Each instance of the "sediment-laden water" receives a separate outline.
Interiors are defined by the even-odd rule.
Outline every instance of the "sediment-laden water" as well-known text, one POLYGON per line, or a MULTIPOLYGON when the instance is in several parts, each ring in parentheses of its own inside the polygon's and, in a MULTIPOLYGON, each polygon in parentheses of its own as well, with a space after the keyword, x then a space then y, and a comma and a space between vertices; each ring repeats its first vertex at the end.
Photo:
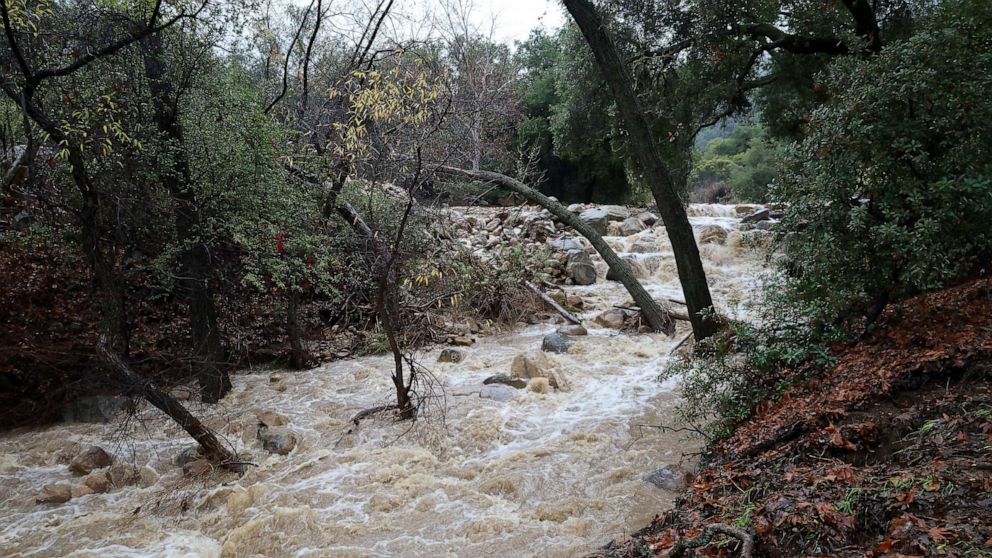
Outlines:
MULTIPOLYGON (((688 330, 685 323, 673 339, 659 334, 626 335, 591 325, 589 337, 578 337, 568 354, 548 356, 571 389, 541 393, 526 389, 506 403, 478 397, 484 377, 508 373, 515 354, 540 348, 542 336, 556 327, 546 323, 503 335, 481 338, 458 364, 435 363, 441 347, 419 354, 444 387, 446 412, 414 426, 373 419, 356 428, 348 421, 357 411, 389 402, 391 358, 369 357, 331 363, 305 372, 250 370, 235 376, 235 388, 219 406, 198 411, 256 466, 241 478, 219 472, 205 481, 186 478, 171 460, 191 441, 153 408, 142 408, 124 433, 120 424, 66 424, 7 433, 0 437, 0 555, 34 557, 193 556, 578 556, 640 527, 671 503, 672 494, 643 481, 646 474, 664 465, 679 465, 683 452, 696 450, 698 441, 642 425, 672 424, 677 383, 659 383, 656 378, 674 346, 688 330), (43 485, 57 482, 79 484, 59 456, 96 443, 137 469, 137 484, 51 506, 35 504, 35 496, 43 485), (270 410, 286 416, 301 442, 288 456, 269 455, 257 446, 256 412, 270 410)), ((696 229, 715 224, 730 231, 726 242, 699 246, 719 310, 733 314, 756 293, 762 258, 744 247, 734 206, 692 206, 689 213, 696 229)), ((616 250, 644 261, 651 274, 643 283, 654 296, 682 298, 670 249, 663 227, 630 236, 607 238, 616 250)), ((604 281, 605 265, 595 257, 601 275, 596 285, 567 288, 584 298, 587 319, 630 298, 618 283, 604 281)))

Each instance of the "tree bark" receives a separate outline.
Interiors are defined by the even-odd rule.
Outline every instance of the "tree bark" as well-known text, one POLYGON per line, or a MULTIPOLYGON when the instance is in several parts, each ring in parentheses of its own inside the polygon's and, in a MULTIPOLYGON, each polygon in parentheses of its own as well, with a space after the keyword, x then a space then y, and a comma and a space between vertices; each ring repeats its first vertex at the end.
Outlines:
POLYGON ((654 329, 673 336, 675 329, 675 324, 669 313, 661 308, 634 276, 629 266, 618 256, 604 239, 597 232, 562 205, 521 182, 502 174, 486 171, 473 171, 451 167, 438 167, 437 172, 451 175, 462 176, 495 184, 501 186, 519 194, 529 201, 543 207, 587 239, 597 251, 627 290, 640 309, 648 323, 654 329))
POLYGON ((181 276, 179 283, 180 291, 188 306, 195 366, 199 380, 202 400, 208 403, 217 403, 232 387, 226 364, 213 290, 210 285, 210 254, 202 240, 196 238, 202 214, 195 198, 195 186, 185 146, 183 131, 178 112, 179 98, 172 85, 161 37, 152 34, 141 41, 145 75, 151 95, 155 122, 160 132, 175 148, 171 160, 163 162, 165 184, 175 205, 174 214, 177 241, 183 250, 180 260, 181 276))
POLYGON ((610 89, 628 133, 628 142, 638 165, 648 182, 666 228, 673 250, 680 280, 685 296, 695 338, 699 341, 714 334, 719 326, 712 312, 713 306, 704 270, 689 220, 675 187, 670 170, 662 160, 650 126, 632 85, 633 80, 606 28, 605 24, 590 0, 563 0, 566 8, 577 23, 592 51, 605 81, 610 89))

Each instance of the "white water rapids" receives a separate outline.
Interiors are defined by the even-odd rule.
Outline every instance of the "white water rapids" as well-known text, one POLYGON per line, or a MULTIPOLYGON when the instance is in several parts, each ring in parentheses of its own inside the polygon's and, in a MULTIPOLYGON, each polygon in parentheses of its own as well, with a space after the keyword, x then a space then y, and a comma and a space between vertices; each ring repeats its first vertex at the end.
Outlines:
MULTIPOLYGON (((671 504, 672 494, 643 481, 644 475, 666 464, 679 464, 683 452, 696 450, 698 441, 638 425, 672 424, 677 384, 656 381, 673 347, 689 330, 685 323, 673 339, 660 334, 627 335, 594 326, 591 317, 630 298, 619 283, 604 281, 605 265, 595 256, 601 279, 593 286, 566 288, 584 298, 588 337, 577 337, 568 354, 548 355, 571 386, 571 390, 539 393, 523 389, 508 403, 479 398, 477 392, 486 376, 509 373, 512 357, 540 347, 542 335, 554 330, 554 324, 533 325, 509 334, 480 338, 457 364, 435 364, 440 347, 419 354, 446 387, 446 420, 425 421, 407 436, 408 424, 393 424, 384 419, 366 421, 349 435, 350 419, 357 411, 389 402, 391 358, 368 357, 339 361, 304 372, 249 370, 234 376, 234 390, 216 407, 196 411, 257 465, 241 478, 217 472, 206 481, 186 479, 171 460, 191 440, 152 407, 142 406, 133 424, 131 441, 122 442, 116 424, 59 424, 47 428, 23 429, 0 435, 0 556, 37 557, 467 556, 579 556, 643 526, 671 504), (38 505, 33 500, 44 484, 80 482, 57 457, 75 446, 99 445, 139 469, 140 483, 56 505, 38 505), (287 416, 301 443, 287 456, 270 455, 257 447, 255 413, 267 409, 287 416)), ((740 304, 755 294, 762 258, 742 247, 738 213, 733 206, 691 206, 690 213, 695 230, 714 223, 731 231, 726 243, 700 245, 713 296, 721 312, 737 316, 740 304)), ((663 226, 628 237, 607 237, 611 245, 623 255, 661 259, 661 267, 643 282, 653 296, 682 298, 671 251, 663 226)))

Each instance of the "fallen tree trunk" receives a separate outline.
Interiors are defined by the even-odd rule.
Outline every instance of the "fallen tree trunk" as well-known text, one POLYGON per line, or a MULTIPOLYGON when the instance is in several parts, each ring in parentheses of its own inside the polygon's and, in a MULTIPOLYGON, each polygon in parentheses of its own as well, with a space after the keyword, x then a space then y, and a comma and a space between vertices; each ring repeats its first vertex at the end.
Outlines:
POLYGON ((669 312, 661 308, 634 276, 631 269, 593 228, 581 220, 564 206, 523 183, 508 176, 493 172, 468 170, 452 167, 442 166, 437 169, 439 173, 470 178, 496 184, 519 194, 527 200, 546 209, 561 221, 572 228, 587 239, 606 262, 639 307, 648 323, 654 329, 673 336, 675 329, 675 323, 669 312))
POLYGON ((208 458, 226 468, 240 474, 244 472, 246 464, 239 460, 237 456, 220 443, 215 434, 195 417, 177 400, 157 387, 153 382, 140 376, 116 353, 112 351, 106 336, 101 336, 97 346, 98 357, 106 367, 123 381, 128 391, 142 397, 171 418, 200 444, 208 458))
POLYGON ((563 307, 542 291, 535 285, 529 281, 525 281, 524 283, 526 287, 537 295, 546 303, 550 306, 564 318, 569 322, 576 325, 581 325, 581 320, 569 312, 563 307))

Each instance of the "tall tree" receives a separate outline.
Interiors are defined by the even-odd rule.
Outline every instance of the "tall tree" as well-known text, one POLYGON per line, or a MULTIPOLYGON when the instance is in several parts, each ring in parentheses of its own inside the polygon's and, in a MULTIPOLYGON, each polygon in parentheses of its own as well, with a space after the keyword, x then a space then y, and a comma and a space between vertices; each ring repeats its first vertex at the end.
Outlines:
POLYGON ((655 199, 671 243, 695 338, 700 341, 715 333, 718 325, 713 314, 713 306, 704 269, 688 218, 669 168, 662 159, 651 127, 632 84, 633 79, 608 32, 603 19, 589 0, 564 0, 565 6, 581 30, 595 57, 600 70, 611 91, 628 134, 630 149, 655 199))

